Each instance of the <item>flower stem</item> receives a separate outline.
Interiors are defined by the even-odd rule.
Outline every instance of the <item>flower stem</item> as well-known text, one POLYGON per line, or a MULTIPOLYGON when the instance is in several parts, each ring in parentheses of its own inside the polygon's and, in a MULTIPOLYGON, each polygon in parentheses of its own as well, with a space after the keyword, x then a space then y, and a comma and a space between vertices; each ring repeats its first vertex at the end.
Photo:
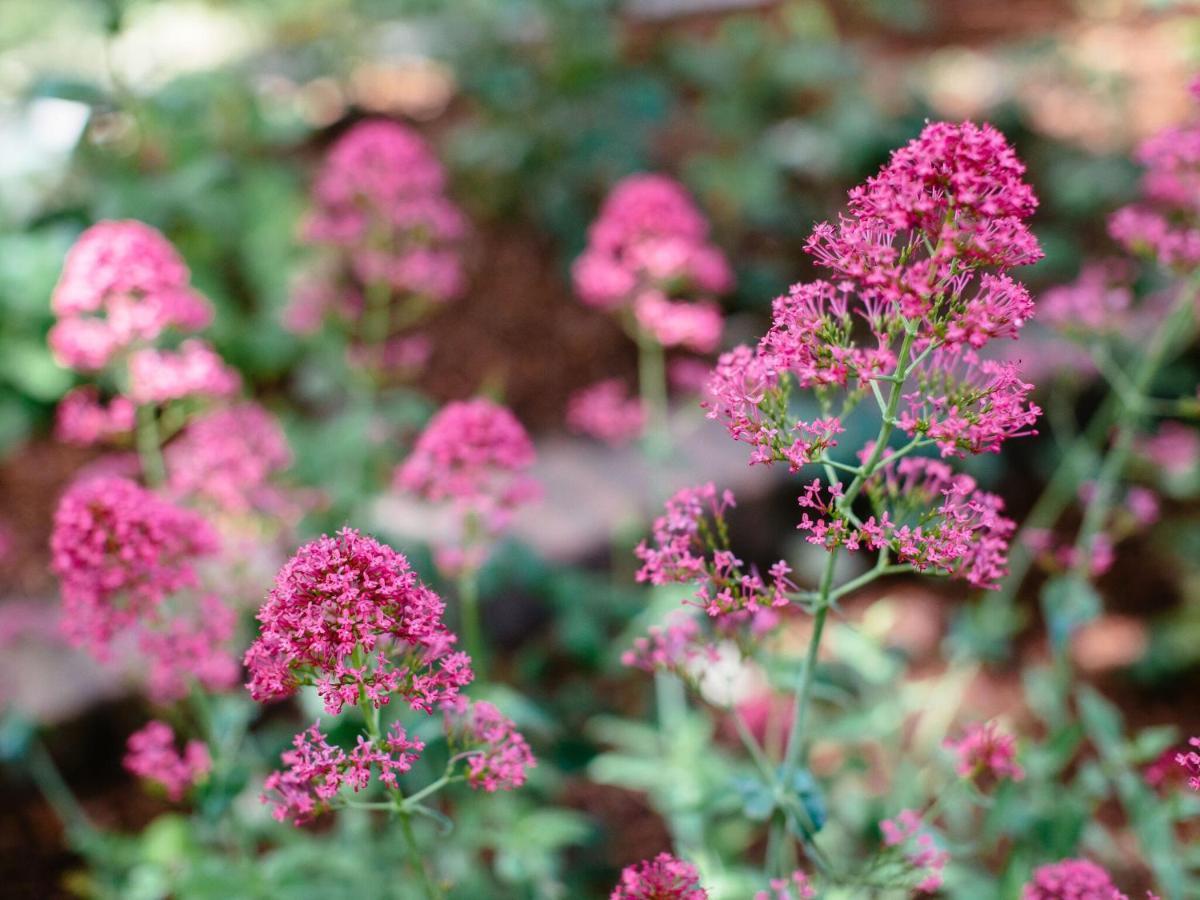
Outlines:
POLYGON ((162 452, 155 407, 151 404, 144 404, 137 408, 136 445, 143 476, 148 486, 154 488, 161 487, 166 481, 166 471, 162 452))
POLYGON ((487 680, 487 659, 481 621, 478 570, 470 566, 458 577, 457 584, 464 641, 466 649, 472 660, 472 667, 477 680, 482 682, 487 680))
POLYGON ((671 449, 671 440, 664 350, 661 344, 642 328, 635 326, 639 356, 639 391, 646 415, 647 422, 643 448, 650 458, 656 460, 666 459, 671 449))

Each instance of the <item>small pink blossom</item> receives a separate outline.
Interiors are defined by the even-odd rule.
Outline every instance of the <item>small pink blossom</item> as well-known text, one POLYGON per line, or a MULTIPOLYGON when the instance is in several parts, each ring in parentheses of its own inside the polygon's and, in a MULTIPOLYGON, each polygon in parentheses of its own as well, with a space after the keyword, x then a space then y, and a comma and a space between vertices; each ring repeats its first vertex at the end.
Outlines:
POLYGON ((566 419, 568 427, 575 432, 593 436, 613 446, 620 446, 638 438, 643 432, 645 425, 645 410, 639 398, 630 396, 620 379, 613 378, 603 381, 581 390, 572 395, 569 401, 566 419))
POLYGON ((516 730, 515 724, 490 703, 478 701, 469 705, 464 712, 447 712, 447 732, 454 747, 462 747, 471 754, 467 757, 467 782, 472 788, 490 793, 500 790, 512 790, 525 784, 528 769, 537 765, 526 739, 516 730))
POLYGON ((147 348, 136 351, 129 360, 130 398, 136 404, 161 404, 191 396, 224 397, 237 393, 242 383, 237 372, 226 364, 208 344, 197 339, 188 339, 175 351, 147 348))
POLYGON ((620 658, 623 665, 651 673, 658 671, 667 671, 687 677, 694 666, 703 661, 715 662, 717 658, 716 647, 704 640, 698 623, 691 616, 674 615, 662 626, 650 626, 646 636, 636 638, 631 649, 624 652, 620 658))
POLYGON ((232 647, 237 621, 235 612, 214 595, 204 595, 191 613, 175 613, 160 623, 144 623, 138 634, 138 648, 148 666, 147 694, 154 703, 168 703, 183 699, 194 684, 212 693, 227 691, 236 686, 241 676, 241 667, 232 647))
POLYGON ((975 723, 969 726, 957 740, 947 739, 943 744, 957 756, 956 771, 960 777, 987 782, 1007 778, 1017 781, 1024 779, 1024 771, 1016 761, 1016 748, 1013 736, 999 731, 994 722, 983 724, 975 723))
POLYGON ((693 865, 664 852, 651 859, 628 866, 622 871, 619 883, 610 894, 610 900, 707 900, 708 892, 700 886, 699 874, 693 865))
POLYGON ((60 401, 56 410, 55 437, 64 443, 82 446, 90 446, 131 433, 136 425, 136 407, 128 398, 118 395, 106 403, 101 400, 97 389, 93 386, 85 386, 70 390, 60 401))
POLYGON ((1022 894, 1022 900, 1128 900, 1127 896, 1116 888, 1107 872, 1096 864, 1084 859, 1067 859, 1056 863, 1044 865, 1035 870, 1032 880, 1025 885, 1022 894))
POLYGON ((681 347, 699 353, 711 353, 719 345, 724 326, 721 310, 715 303, 701 301, 689 302, 670 300, 660 292, 651 290, 640 293, 633 303, 634 316, 640 328, 664 347, 681 347))
POLYGON ((943 871, 950 858, 948 853, 938 849, 932 835, 927 829, 919 813, 910 809, 905 809, 893 820, 885 820, 879 823, 885 846, 904 848, 907 861, 917 872, 920 879, 913 889, 919 893, 935 893, 943 884, 943 871))
POLYGON ((771 879, 769 891, 758 891, 754 896, 754 900, 811 900, 816 897, 816 893, 807 876, 802 870, 796 870, 788 878, 771 879))
POLYGON ((1184 475, 1192 471, 1200 460, 1200 435, 1195 428, 1175 421, 1168 420, 1162 423, 1155 434, 1139 440, 1138 450, 1141 455, 1168 474, 1177 476, 1184 475))
POLYGON ((1191 790, 1200 792, 1200 751, 1200 737, 1192 737, 1189 741, 1189 745, 1197 749, 1185 752, 1179 752, 1175 757, 1175 761, 1184 771, 1188 779, 1188 786, 1191 790))
POLYGON ((188 741, 182 754, 176 748, 175 735, 170 726, 158 720, 152 720, 128 738, 126 754, 123 761, 124 767, 134 775, 160 785, 170 800, 178 802, 190 788, 203 779, 211 771, 211 759, 206 744, 196 740, 188 741))

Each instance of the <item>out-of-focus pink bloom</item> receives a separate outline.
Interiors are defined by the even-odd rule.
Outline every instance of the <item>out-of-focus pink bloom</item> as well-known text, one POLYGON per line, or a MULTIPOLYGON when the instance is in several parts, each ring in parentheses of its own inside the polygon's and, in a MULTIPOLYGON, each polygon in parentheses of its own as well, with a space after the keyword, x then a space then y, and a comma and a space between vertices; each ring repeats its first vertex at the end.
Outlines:
POLYGON ((1175 758, 1176 763, 1183 769, 1188 779, 1188 785, 1191 790, 1200 792, 1200 752, 1196 752, 1200 747, 1200 737, 1192 737, 1189 741, 1189 745, 1197 749, 1178 753, 1175 758))
POLYGON ((175 614, 157 627, 143 627, 139 632, 138 646, 148 664, 147 694, 155 703, 169 703, 185 698, 194 683, 210 693, 231 690, 241 677, 241 667, 231 645, 236 626, 236 613, 214 596, 204 595, 193 614, 175 614))
POLYGON ((433 341, 425 334, 410 334, 391 337, 383 344, 381 357, 376 349, 359 344, 351 345, 348 349, 348 358, 353 366, 369 366, 373 359, 380 360, 383 367, 389 372, 403 374, 416 374, 423 370, 433 353, 433 341))
POLYGON ((578 433, 593 436, 613 446, 620 446, 638 438, 644 430, 646 417, 644 407, 639 398, 630 396, 623 382, 617 378, 605 380, 576 392, 569 400, 566 421, 569 428, 578 433))
POLYGON ((93 317, 74 317, 60 320, 53 325, 48 335, 48 343, 55 360, 64 367, 82 372, 97 372, 104 368, 124 346, 105 320, 93 317))
POLYGON ((672 388, 681 392, 690 393, 701 393, 709 379, 712 369, 711 364, 704 360, 692 357, 682 357, 671 359, 668 364, 668 379, 672 388))
POLYGON ((526 473, 536 459, 533 444, 524 428, 510 411, 486 399, 448 403, 430 421, 418 439, 410 456, 397 470, 395 478, 397 487, 416 494, 431 502, 452 501, 462 517, 474 519, 476 525, 496 534, 505 528, 514 510, 540 495, 538 484, 526 473))
POLYGON ((1170 475, 1183 475, 1192 471, 1200 460, 1200 436, 1194 428, 1175 421, 1168 420, 1161 424, 1156 434, 1141 439, 1138 444, 1138 453, 1170 475))
POLYGON ((687 677, 694 666, 701 661, 717 661, 717 649, 704 639, 698 623, 690 616, 675 614, 662 626, 650 626, 646 636, 636 638, 631 649, 624 652, 621 657, 621 664, 647 672, 666 671, 687 677))
POLYGON ((915 810, 905 809, 893 820, 885 820, 879 823, 885 846, 906 848, 905 853, 908 863, 921 875, 921 880, 913 887, 917 893, 935 893, 943 883, 943 871, 949 859, 949 853, 937 849, 933 836, 926 828, 920 815, 915 810))
POLYGON ((403 555, 354 530, 345 528, 333 538, 326 536, 304 545, 280 571, 257 617, 261 624, 260 636, 246 653, 245 664, 251 673, 248 688, 255 699, 262 701, 289 696, 303 680, 315 684, 328 712, 335 714, 364 697, 376 708, 388 704, 394 695, 403 698, 412 708, 428 712, 436 706, 453 700, 472 677, 469 656, 454 650, 455 636, 444 626, 444 602, 418 579, 403 555))
POLYGON ((1128 900, 1128 896, 1118 890, 1105 870, 1091 861, 1080 859, 1069 859, 1041 866, 1034 871, 1032 880, 1025 885, 1022 894, 1023 900, 1128 900))
POLYGON ((1038 303, 1039 319, 1060 331, 1087 335, 1120 331, 1127 326, 1133 297, 1128 281, 1130 274, 1119 261, 1100 261, 1085 264, 1074 282, 1048 289, 1038 303))
POLYGON ((241 385, 241 378, 206 342, 196 339, 188 339, 176 351, 160 350, 148 348, 136 351, 129 359, 130 399, 137 404, 161 404, 191 396, 225 397, 236 393, 241 385))
POLYGON ((706 900, 708 893, 699 883, 699 874, 693 865, 664 852, 651 859, 628 866, 622 871, 620 881, 610 895, 610 900, 706 900))
POLYGON ((721 310, 715 303, 703 301, 672 301, 656 289, 640 293, 634 301, 633 308, 635 318, 640 328, 665 347, 682 347, 698 353, 711 353, 719 345, 724 326, 721 310))
POLYGON ((160 785, 170 800, 178 802, 192 786, 203 779, 211 771, 211 759, 206 744, 196 740, 188 741, 182 753, 176 749, 175 735, 171 727, 162 721, 152 720, 128 738, 126 754, 123 761, 124 767, 134 775, 160 785))
POLYGON ((467 759, 467 782, 473 788, 491 793, 500 790, 512 790, 524 785, 527 775, 527 770, 537 765, 526 739, 516 730, 515 724, 490 703, 480 701, 469 704, 462 712, 451 711, 447 713, 446 729, 452 746, 470 753, 467 759))
POLYGON ((754 896, 754 900, 812 900, 816 895, 815 890, 810 883, 807 875, 801 870, 796 870, 787 878, 771 879, 770 884, 770 890, 758 891, 754 896))
POLYGON ((278 515, 289 511, 290 504, 283 491, 272 483, 273 478, 291 466, 292 454, 282 430, 274 418, 262 406, 248 402, 206 413, 192 420, 182 435, 166 447, 165 455, 169 492, 176 497, 205 505, 230 514, 241 515, 253 512, 278 515))
POLYGON ((197 513, 174 506, 129 480, 116 477, 97 477, 74 483, 63 496, 56 511, 51 541, 52 567, 60 582, 64 610, 63 629, 70 640, 104 657, 116 632, 155 614, 165 597, 177 591, 198 586, 194 563, 198 557, 216 552, 218 539, 208 523, 197 513))
POLYGON ((112 438, 125 435, 133 431, 136 423, 136 407, 128 398, 118 395, 106 403, 101 401, 98 390, 92 385, 70 390, 60 401, 56 410, 55 437, 62 442, 82 446, 91 446, 112 438))
POLYGON ((960 777, 988 782, 1006 778, 1018 781, 1024 779, 1024 770, 1016 761, 1016 748, 1013 736, 999 731, 993 721, 985 724, 973 723, 957 740, 947 739, 943 744, 957 756, 956 770, 960 777))
POLYGON ((1148 527, 1158 521, 1160 514, 1160 506, 1157 494, 1148 488, 1134 486, 1129 488, 1126 494, 1126 506, 1139 526, 1148 527))

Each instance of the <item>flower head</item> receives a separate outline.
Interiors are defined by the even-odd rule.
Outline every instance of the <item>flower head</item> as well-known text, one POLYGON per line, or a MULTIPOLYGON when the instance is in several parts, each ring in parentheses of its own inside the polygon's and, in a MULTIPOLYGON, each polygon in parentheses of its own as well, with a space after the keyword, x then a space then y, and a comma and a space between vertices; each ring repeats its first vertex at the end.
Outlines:
POLYGON ((467 748, 467 781, 472 788, 490 793, 500 790, 512 790, 525 784, 527 770, 536 766, 536 761, 526 740, 516 729, 515 724, 490 703, 479 701, 468 705, 461 711, 450 710, 447 715, 447 730, 453 746, 467 748))
POLYGON ((708 892, 700 886, 698 872, 693 865, 664 852, 651 859, 628 866, 622 871, 620 881, 611 894, 609 900, 706 900, 708 892))
POLYGON ((85 386, 70 390, 60 401, 56 410, 55 437, 62 442, 82 446, 91 446, 132 432, 136 422, 136 406, 126 397, 119 395, 105 403, 94 386, 85 386))
POLYGON ((566 419, 568 427, 576 432, 593 436, 613 446, 623 445, 639 437, 644 430, 646 417, 644 406, 639 398, 631 397, 620 379, 615 378, 599 382, 573 394, 569 401, 566 419))
POLYGON ((1016 761, 1016 748, 1013 736, 999 731, 993 721, 985 724, 973 723, 957 740, 947 739, 943 744, 956 754, 956 770, 959 776, 973 780, 992 781, 1006 777, 1018 781, 1024 778, 1024 771, 1016 761))
POLYGON ((130 399, 137 404, 161 404, 191 396, 224 397, 236 393, 242 384, 239 374, 224 362, 211 346, 199 339, 189 339, 181 344, 178 350, 160 350, 147 348, 136 351, 129 359, 130 399))
POLYGON ((120 477, 100 476, 76 482, 62 497, 55 514, 51 541, 52 567, 59 578, 64 606, 63 629, 71 641, 104 655, 116 632, 155 614, 168 594, 198 585, 194 563, 200 557, 217 551, 216 533, 199 514, 173 505, 129 480, 120 477))
POLYGON ((1191 790, 1200 792, 1200 751, 1200 737, 1192 737, 1189 741, 1189 745, 1196 749, 1185 752, 1179 752, 1175 757, 1175 761, 1184 771, 1188 779, 1188 786, 1191 790))
POLYGON ((1023 887, 1022 900, 1128 900, 1127 896, 1116 888, 1107 872, 1096 864, 1084 859, 1067 859, 1056 863, 1044 865, 1035 870, 1032 880, 1023 887))
POLYGON ((178 802, 191 787, 204 778, 211 769, 211 760, 206 744, 195 740, 189 741, 181 754, 176 748, 175 736, 170 726, 161 721, 153 720, 128 738, 126 754, 123 761, 124 767, 134 775, 160 785, 170 800, 178 802))
POLYGON ((324 536, 301 547, 280 572, 258 615, 261 633, 244 658, 251 675, 248 687, 255 700, 267 700, 290 695, 302 682, 316 685, 328 711, 337 714, 346 704, 355 705, 363 695, 377 708, 387 704, 393 695, 401 696, 412 708, 427 711, 455 699, 472 677, 469 657, 453 649, 456 638, 443 623, 444 603, 416 577, 404 556, 355 530, 345 529, 333 537, 324 536))
POLYGON ((884 820, 879 824, 885 846, 901 848, 909 865, 914 869, 918 880, 912 888, 919 893, 935 893, 943 884, 943 871, 949 859, 949 853, 938 849, 932 835, 917 812, 906 808, 894 819, 884 820))

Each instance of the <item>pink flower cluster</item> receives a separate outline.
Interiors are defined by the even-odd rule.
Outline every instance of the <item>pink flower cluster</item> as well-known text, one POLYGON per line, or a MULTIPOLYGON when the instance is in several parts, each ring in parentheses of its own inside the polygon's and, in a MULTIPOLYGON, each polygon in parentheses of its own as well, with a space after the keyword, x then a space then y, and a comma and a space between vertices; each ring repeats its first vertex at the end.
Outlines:
POLYGON ((192 610, 154 618, 143 622, 138 634, 138 647, 148 666, 147 693, 151 700, 158 703, 167 703, 184 699, 194 683, 212 692, 227 691, 236 686, 242 674, 237 658, 230 650, 235 635, 237 622, 236 613, 216 596, 203 595, 192 610))
POLYGON ((1200 229, 1196 214, 1200 211, 1200 123, 1192 122, 1184 125, 1169 127, 1143 142, 1136 154, 1137 160, 1146 168, 1141 185, 1142 201, 1119 209, 1109 220, 1109 234, 1133 253, 1153 255, 1164 265, 1187 270, 1200 262, 1200 229))
POLYGON ((1060 331, 1070 334, 1090 335, 1120 332, 1128 327, 1133 299, 1133 295, 1128 282, 1130 274, 1121 262, 1110 260, 1085 264, 1074 282, 1049 289, 1039 298, 1039 320, 1060 331))
POLYGON ((577 295, 588 305, 607 311, 630 310, 640 329, 666 347, 681 346, 700 352, 711 352, 718 345, 723 327, 720 309, 708 298, 727 292, 733 284, 732 272, 722 252, 709 241, 709 226, 682 185, 663 175, 639 174, 626 177, 613 188, 588 234, 588 246, 572 268, 577 295))
POLYGON ((287 511, 291 505, 282 489, 274 485, 273 479, 291 465, 292 453, 280 426, 264 408, 251 401, 206 413, 193 419, 182 434, 166 448, 165 459, 168 476, 167 489, 173 496, 236 515, 255 512, 278 515, 287 511))
POLYGON ((254 699, 263 701, 290 696, 300 684, 314 684, 331 715, 364 701, 377 708, 389 703, 393 695, 401 696, 414 709, 430 712, 433 708, 455 700, 472 677, 469 656, 453 649, 456 639, 443 622, 443 601, 419 580, 402 554, 352 529, 344 529, 333 537, 324 536, 305 545, 282 568, 258 615, 260 635, 244 656, 250 675, 249 689, 254 699))
POLYGON ((288 318, 304 330, 330 312, 353 319, 362 313, 362 299, 357 287, 385 285, 393 300, 399 297, 442 303, 460 296, 465 285, 460 246, 468 228, 460 209, 445 196, 446 179, 443 167, 423 138, 410 128, 387 120, 371 120, 355 125, 334 143, 314 183, 312 210, 303 227, 304 239, 335 251, 339 272, 316 276, 296 294, 288 318), (358 297, 356 302, 343 303, 347 296, 358 297))
POLYGON ((467 781, 472 788, 490 793, 500 790, 512 790, 525 784, 528 770, 536 765, 536 761, 525 738, 516 729, 515 724, 490 703, 479 701, 465 706, 460 710, 451 709, 447 714, 446 727, 452 746, 465 748, 467 755, 467 781))
POLYGON ((130 399, 136 404, 162 404, 192 396, 225 397, 234 394, 240 389, 241 379, 237 372, 226 364, 210 345, 198 339, 188 339, 176 350, 162 350, 147 348, 136 351, 129 359, 130 399))
POLYGON ((1105 870, 1091 861, 1080 859, 1067 859, 1056 863, 1044 865, 1035 870, 1032 880, 1023 887, 1022 900, 1128 900, 1128 896, 1118 890, 1105 870))
POLYGON ((620 658, 623 665, 651 673, 658 671, 668 671, 687 678, 697 664, 703 661, 715 662, 717 658, 716 648, 704 640, 699 624, 691 616, 675 615, 663 626, 651 626, 646 636, 636 638, 631 649, 624 652, 620 658))
POLYGON ((592 436, 612 446, 621 446, 638 438, 644 432, 646 417, 645 409, 639 398, 631 396, 619 377, 605 380, 578 391, 569 398, 566 420, 568 427, 578 433, 592 436))
POLYGON ((535 461, 534 446, 523 426, 509 410, 483 398, 447 404, 433 416, 418 439, 410 456, 396 471, 395 480, 397 487, 435 503, 448 501, 453 503, 466 529, 481 528, 488 533, 498 533, 506 527, 513 511, 539 496, 539 485, 526 473, 535 461))
POLYGON ((305 824, 328 807, 345 785, 357 792, 367 788, 373 773, 381 784, 393 789, 398 788, 398 776, 409 771, 426 746, 421 740, 409 737, 400 723, 395 723, 379 741, 371 741, 360 735, 354 748, 349 752, 330 744, 317 723, 294 737, 292 749, 281 754, 285 769, 272 772, 264 782, 263 802, 272 805, 272 815, 280 822, 291 820, 296 825, 305 824))
POLYGON ((80 446, 90 446, 127 435, 134 430, 136 422, 136 406, 126 397, 118 394, 106 403, 100 397, 98 389, 93 386, 84 386, 70 390, 60 401, 56 411, 55 436, 59 441, 80 446))
POLYGON ((974 723, 956 740, 948 739, 943 744, 956 755, 956 771, 960 777, 983 782, 990 782, 1005 778, 1017 781, 1024 779, 1024 771, 1016 761, 1015 739, 1010 735, 999 731, 994 722, 984 724, 974 723))
POLYGON ((177 507, 125 478, 103 476, 78 481, 66 491, 56 510, 51 541, 52 567, 60 582, 64 608, 63 629, 73 644, 90 647, 97 655, 105 656, 116 633, 154 618, 165 598, 179 590, 198 587, 195 565, 198 558, 216 552, 218 538, 204 519, 194 512, 177 507))
POLYGON ((733 494, 726 490, 719 495, 711 482, 698 487, 681 489, 666 502, 664 514, 653 522, 653 545, 643 540, 634 551, 643 564, 636 576, 638 581, 659 585, 674 583, 696 583, 698 587, 694 602, 714 618, 753 612, 789 605, 788 592, 796 589, 790 578, 791 570, 782 560, 772 565, 766 579, 754 571, 744 571, 743 562, 728 550, 728 537, 724 515, 734 504, 733 494))
POLYGON ((182 754, 176 748, 174 731, 163 721, 153 720, 128 738, 126 754, 123 761, 124 767, 134 775, 160 785, 170 800, 178 802, 191 787, 203 779, 211 770, 211 759, 205 743, 194 740, 188 741, 182 754))
POLYGON ((1169 475, 1185 475, 1193 471, 1200 462, 1200 435, 1194 427, 1175 421, 1164 421, 1154 435, 1143 437, 1138 440, 1137 447, 1139 454, 1169 475))
POLYGON ((802 870, 796 870, 787 878, 771 879, 769 891, 758 891, 754 896, 754 900, 811 900, 816 897, 816 893, 807 876, 802 870))
POLYGON ((905 809, 893 820, 885 820, 879 823, 885 846, 906 848, 906 860, 921 876, 921 880, 913 887, 918 893, 935 893, 943 883, 943 872, 950 854, 937 848, 931 833, 927 830, 920 814, 910 809, 905 809))
POLYGON ((856 525, 839 513, 836 502, 844 490, 838 481, 826 486, 817 478, 806 485, 798 503, 805 511, 797 528, 807 533, 808 542, 830 549, 841 545, 851 550, 889 548, 896 560, 920 571, 933 570, 981 588, 994 588, 1007 571, 1007 548, 1016 524, 1003 515, 1003 502, 998 496, 977 489, 975 479, 965 474, 956 474, 944 462, 922 457, 909 457, 886 463, 868 480, 865 492, 879 512, 856 525))
POLYGON ((622 871, 619 882, 610 895, 610 900, 706 900, 708 893, 699 883, 699 874, 693 865, 664 852, 651 859, 628 866, 622 871))
POLYGON ((1191 790, 1200 792, 1200 751, 1200 737, 1192 737, 1189 741, 1189 745, 1197 749, 1185 752, 1179 752, 1175 757, 1175 761, 1184 771, 1188 778, 1188 786, 1191 790))
POLYGON ((191 289, 188 269, 173 247, 159 231, 141 222, 130 221, 102 221, 86 230, 70 250, 51 302, 58 319, 48 338, 56 357, 64 366, 83 371, 99 371, 119 353, 135 345, 154 341, 170 327, 186 332, 205 328, 213 314, 207 301, 191 289))

